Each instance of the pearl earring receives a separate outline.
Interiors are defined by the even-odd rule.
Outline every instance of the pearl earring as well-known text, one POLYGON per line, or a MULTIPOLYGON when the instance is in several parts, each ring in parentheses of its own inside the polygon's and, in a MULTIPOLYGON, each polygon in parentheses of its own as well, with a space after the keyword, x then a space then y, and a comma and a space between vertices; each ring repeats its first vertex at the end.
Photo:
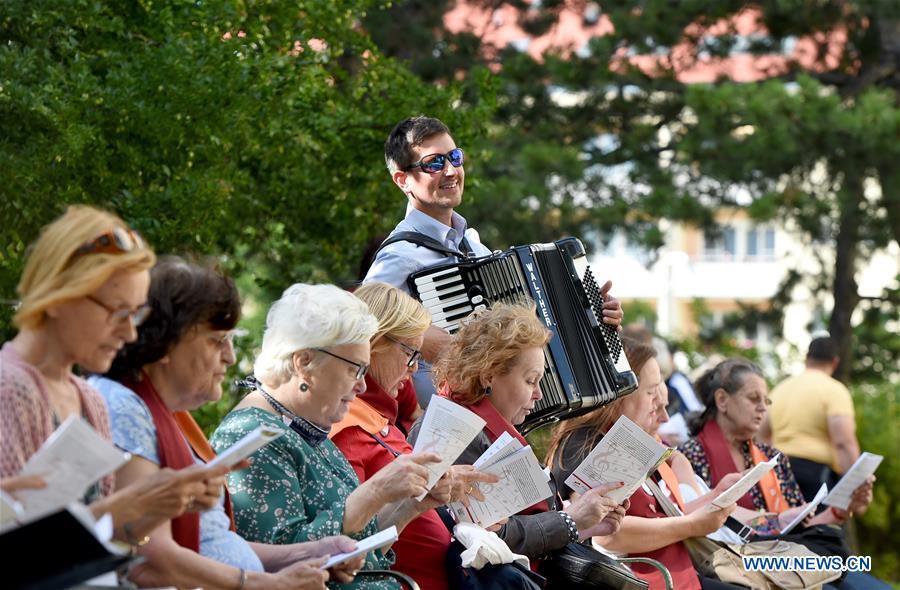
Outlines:
POLYGON ((307 383, 303 382, 301 382, 299 386, 299 389, 301 392, 305 392, 309 390, 309 386, 307 383))

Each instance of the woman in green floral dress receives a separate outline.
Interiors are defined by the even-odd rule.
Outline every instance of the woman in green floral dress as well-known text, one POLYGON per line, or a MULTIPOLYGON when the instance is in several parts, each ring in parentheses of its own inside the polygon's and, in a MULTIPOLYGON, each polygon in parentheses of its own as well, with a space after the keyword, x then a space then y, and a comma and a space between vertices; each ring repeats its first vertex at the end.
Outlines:
MULTIPOLYGON (((251 467, 228 477, 238 532, 248 540, 269 543, 295 543, 343 533, 359 540, 394 524, 399 530, 421 513, 449 501, 450 488, 448 477, 441 480, 421 502, 415 499, 426 491, 428 472, 424 464, 441 460, 433 453, 403 455, 361 485, 346 458, 327 437, 331 425, 342 420, 355 396, 364 391, 370 351, 369 340, 379 325, 363 302, 334 286, 294 284, 270 308, 261 351, 254 366, 253 391, 223 420, 210 441, 219 453, 259 426, 273 426, 285 429, 285 434, 254 454, 251 467)), ((389 577, 365 575, 342 587, 382 590, 398 588, 389 577)), ((393 553, 387 549, 369 552, 363 569, 389 569, 393 562, 393 553)))

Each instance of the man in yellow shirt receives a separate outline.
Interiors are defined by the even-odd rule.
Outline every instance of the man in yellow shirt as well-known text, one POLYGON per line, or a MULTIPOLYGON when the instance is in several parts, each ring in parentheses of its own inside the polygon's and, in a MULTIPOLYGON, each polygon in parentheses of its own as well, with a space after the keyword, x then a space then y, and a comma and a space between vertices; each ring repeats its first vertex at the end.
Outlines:
POLYGON ((761 438, 789 456, 795 476, 806 499, 811 500, 822 483, 828 483, 830 489, 860 455, 856 432, 853 404, 849 389, 831 376, 839 363, 836 342, 828 336, 812 340, 807 356, 805 372, 781 382, 771 392, 772 405, 761 431, 761 438))

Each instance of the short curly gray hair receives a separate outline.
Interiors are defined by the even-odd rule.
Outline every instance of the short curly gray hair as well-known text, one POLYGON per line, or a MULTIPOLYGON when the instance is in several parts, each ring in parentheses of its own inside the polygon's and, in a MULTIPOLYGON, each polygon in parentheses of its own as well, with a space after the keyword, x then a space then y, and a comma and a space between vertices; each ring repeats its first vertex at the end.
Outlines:
POLYGON ((378 321, 370 312, 366 304, 351 294, 333 285, 314 285, 297 283, 289 287, 277 301, 273 303, 267 315, 266 327, 263 337, 262 348, 254 363, 254 374, 260 380, 273 386, 277 386, 289 380, 293 373, 292 359, 294 354, 302 350, 368 342, 378 329, 378 321))

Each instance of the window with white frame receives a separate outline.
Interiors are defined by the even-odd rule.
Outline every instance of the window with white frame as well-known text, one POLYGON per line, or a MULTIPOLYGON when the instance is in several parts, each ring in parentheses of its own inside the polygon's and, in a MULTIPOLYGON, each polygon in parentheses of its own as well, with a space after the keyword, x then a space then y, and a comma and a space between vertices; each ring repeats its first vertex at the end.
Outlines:
POLYGON ((711 259, 734 260, 736 253, 736 231, 734 227, 728 226, 720 226, 722 227, 704 231, 704 240, 703 251, 706 258, 711 259))
POLYGON ((768 260, 774 258, 775 254, 775 228, 758 226, 749 228, 746 234, 746 244, 745 257, 750 260, 764 259, 768 260))

